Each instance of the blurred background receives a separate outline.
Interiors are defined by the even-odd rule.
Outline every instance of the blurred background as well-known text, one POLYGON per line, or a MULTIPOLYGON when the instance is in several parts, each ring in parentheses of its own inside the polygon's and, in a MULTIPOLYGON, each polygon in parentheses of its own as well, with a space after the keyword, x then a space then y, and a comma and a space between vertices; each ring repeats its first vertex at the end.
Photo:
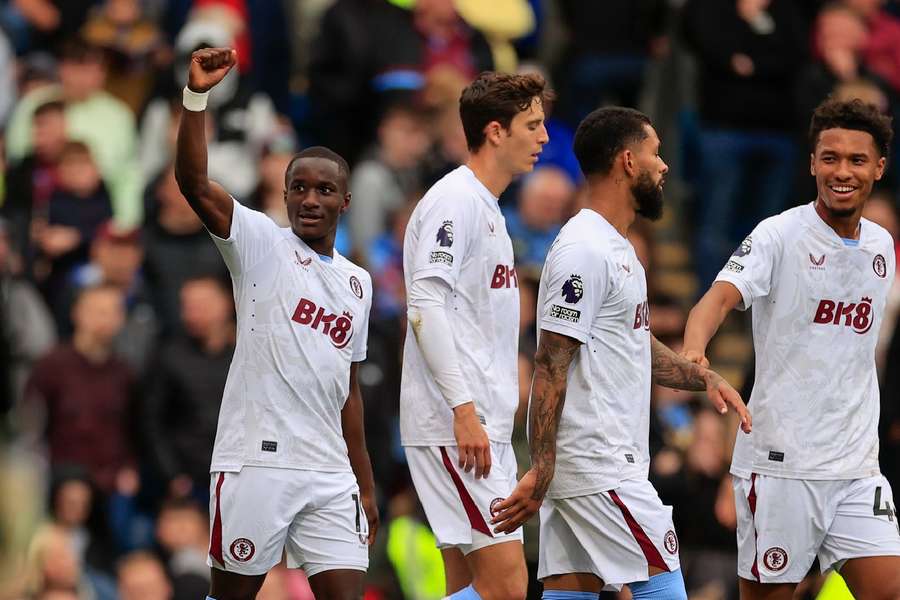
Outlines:
MULTIPOLYGON (((688 310, 711 282, 726 258, 759 220, 816 198, 805 135, 812 109, 828 95, 864 98, 888 114, 900 113, 900 2, 874 0, 2 0, 0 4, 0 549, 0 600, 197 600, 207 593, 209 465, 221 395, 234 344, 234 308, 226 266, 173 180, 173 145, 191 51, 206 46, 236 46, 240 63, 211 94, 208 111, 209 173, 236 197, 284 226, 283 173, 292 153, 312 144, 328 145, 352 162, 352 207, 341 224, 337 249, 371 271, 375 287, 367 362, 359 369, 382 522, 367 578, 366 599, 436 600, 444 593, 441 561, 408 477, 398 429, 399 369, 405 314, 401 243, 408 215, 426 189, 467 156, 457 104, 462 88, 481 70, 540 71, 552 84, 558 99, 546 108, 550 138, 534 173, 515 182, 500 200, 515 247, 522 303, 520 408, 515 440, 523 469, 529 464, 522 426, 532 368, 536 286, 544 256, 562 223, 577 210, 585 188, 570 145, 579 120, 599 104, 622 104, 642 109, 653 118, 670 169, 663 220, 635 225, 631 239, 648 272, 653 334, 677 350, 688 310)), ((674 511, 685 578, 692 600, 736 599, 735 518, 728 468, 736 423, 718 418, 702 400, 689 393, 653 390, 651 479, 674 511)), ((900 289, 894 286, 877 354, 882 387, 881 464, 886 477, 900 490, 900 336, 895 336, 900 289)), ((713 365, 748 397, 753 375, 748 315, 734 314, 709 349, 713 365)), ((891 165, 864 213, 898 237, 898 170, 891 165)), ((271 573, 259 597, 267 600, 311 599, 303 573, 278 567, 271 573)), ((842 598, 837 582, 810 577, 796 597, 842 598)), ((536 570, 537 527, 526 527, 526 552, 532 576, 536 570)), ((529 597, 540 598, 540 587, 533 581, 529 597)))

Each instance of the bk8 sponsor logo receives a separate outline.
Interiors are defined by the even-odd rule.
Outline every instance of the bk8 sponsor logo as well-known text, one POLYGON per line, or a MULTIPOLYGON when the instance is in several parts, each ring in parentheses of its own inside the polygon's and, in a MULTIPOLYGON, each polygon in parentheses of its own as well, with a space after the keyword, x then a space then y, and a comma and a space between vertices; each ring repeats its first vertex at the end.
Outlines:
POLYGON ((814 324, 829 324, 839 326, 850 327, 856 334, 865 334, 871 329, 873 321, 871 317, 872 305, 872 299, 868 297, 862 297, 859 303, 838 301, 826 299, 820 300, 814 316, 814 324))
POLYGON ((518 288, 517 274, 514 267, 500 264, 495 267, 491 282, 491 289, 510 288, 518 288))
POLYGON ((341 315, 329 313, 322 307, 317 305, 312 301, 305 298, 301 298, 292 317, 293 321, 310 327, 329 337, 332 344, 339 349, 345 347, 349 342, 352 336, 352 314, 346 311, 341 315))
POLYGON ((638 329, 642 328, 649 331, 650 325, 650 311, 648 302, 644 301, 636 306, 636 309, 633 329, 638 329))

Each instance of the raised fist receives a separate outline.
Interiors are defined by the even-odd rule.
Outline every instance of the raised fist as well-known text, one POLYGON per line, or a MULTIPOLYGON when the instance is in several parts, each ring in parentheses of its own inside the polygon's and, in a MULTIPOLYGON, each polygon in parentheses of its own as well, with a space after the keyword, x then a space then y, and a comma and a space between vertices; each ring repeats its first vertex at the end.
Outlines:
POLYGON ((223 79, 236 63, 237 55, 236 50, 229 48, 206 48, 192 52, 189 71, 188 88, 194 92, 203 93, 208 91, 223 79))

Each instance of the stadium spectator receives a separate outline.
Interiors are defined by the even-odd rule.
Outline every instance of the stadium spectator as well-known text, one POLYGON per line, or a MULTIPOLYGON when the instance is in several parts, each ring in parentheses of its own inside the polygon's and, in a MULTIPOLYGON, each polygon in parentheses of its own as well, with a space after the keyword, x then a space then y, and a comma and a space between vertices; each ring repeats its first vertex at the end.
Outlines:
POLYGON ((508 208, 503 211, 510 237, 512 241, 518 269, 535 276, 539 276, 546 255, 570 211, 575 189, 574 185, 565 172, 558 168, 549 166, 536 170, 524 180, 515 209, 508 208))
POLYGON ((17 272, 15 265, 17 258, 12 251, 5 221, 0 218, 0 365, 0 399, 5 398, 0 404, 0 415, 4 415, 8 410, 19 407, 26 379, 34 361, 46 353, 56 341, 56 333, 51 314, 34 286, 17 272))
POLYGON ((40 258, 43 264, 39 264, 35 269, 46 268, 46 275, 37 270, 36 275, 41 280, 45 296, 52 309, 56 310, 64 300, 63 295, 67 279, 75 268, 87 261, 90 245, 100 225, 113 216, 110 199, 88 147, 80 142, 70 141, 65 144, 59 159, 59 184, 49 197, 46 221, 36 220, 34 224, 35 239, 41 254, 40 258))
POLYGON ((208 520, 206 514, 194 500, 181 498, 166 501, 160 509, 156 529, 156 538, 166 558, 166 567, 171 579, 173 590, 173 600, 195 600, 204 597, 209 587, 209 569, 206 563, 206 557, 208 553, 208 520))
POLYGON ((13 113, 6 132, 6 146, 9 159, 14 163, 27 156, 32 147, 31 128, 34 109, 48 100, 62 98, 66 107, 66 124, 69 137, 83 141, 88 145, 109 190, 117 220, 124 224, 137 224, 141 218, 140 194, 143 185, 136 154, 136 132, 134 115, 124 103, 103 90, 106 78, 106 64, 103 51, 77 38, 72 38, 63 45, 59 60, 59 83, 34 89, 21 99, 13 113))
POLYGON ((704 289, 711 283, 719 267, 753 223, 779 212, 787 205, 794 165, 797 155, 792 135, 798 118, 790 102, 785 101, 784 90, 791 87, 803 60, 806 35, 804 24, 791 0, 689 0, 683 10, 683 24, 685 37, 697 60, 699 69, 700 167, 701 174, 697 194, 697 223, 695 233, 695 267, 704 289))
POLYGON ((172 586, 162 565, 158 558, 146 552, 138 551, 128 555, 121 560, 118 567, 118 600, 172 600, 172 586))
POLYGON ((458 15, 451 0, 424 0, 408 11, 383 1, 369 0, 338 0, 323 16, 318 37, 312 47, 309 68, 310 129, 315 137, 348 158, 353 163, 374 136, 377 122, 374 115, 398 99, 407 99, 423 89, 430 74, 444 68, 458 72, 466 82, 482 71, 493 67, 490 48, 482 34, 470 28, 458 15))
POLYGON ((130 410, 134 389, 132 372, 124 362, 112 353, 112 343, 124 320, 123 296, 118 289, 108 285, 83 289, 73 307, 74 332, 71 341, 58 345, 36 363, 26 386, 25 400, 28 410, 28 425, 33 438, 46 441, 51 466, 67 463, 79 464, 88 470, 92 479, 104 493, 112 492, 117 472, 132 464, 132 434, 129 421, 133 414, 130 410))
POLYGON ((170 164, 148 191, 148 218, 144 228, 144 254, 143 275, 151 293, 163 335, 168 337, 182 331, 180 303, 180 291, 185 281, 193 277, 212 276, 223 279, 227 278, 227 273, 219 254, 200 221, 180 192, 175 180, 173 168, 170 164))
POLYGON ((192 495, 204 501, 208 498, 209 471, 220 405, 235 344, 234 308, 230 293, 218 279, 208 278, 188 279, 181 288, 181 317, 185 334, 161 345, 148 379, 141 420, 146 441, 147 463, 168 487, 169 494, 178 497, 192 495))
POLYGON ((362 251, 368 248, 379 234, 387 229, 388 217, 393 211, 400 209, 411 193, 420 189, 422 184, 417 167, 427 150, 430 142, 423 114, 410 105, 396 105, 387 109, 378 126, 377 135, 377 145, 354 169, 350 183, 355 209, 348 214, 353 248, 362 251))
POLYGON ((6 200, 0 207, 0 212, 8 219, 10 227, 9 233, 13 248, 25 262, 23 269, 31 274, 31 260, 33 256, 31 225, 34 219, 46 219, 50 197, 59 185, 59 160, 66 143, 65 105, 59 100, 47 102, 37 107, 34 113, 31 132, 32 140, 32 151, 20 161, 9 166, 5 174, 6 186, 6 200))
POLYGON ((80 32, 86 41, 106 51, 109 62, 109 71, 105 87, 108 92, 125 102, 136 115, 140 114, 156 80, 157 68, 163 65, 170 57, 161 32, 153 21, 146 17, 140 0, 104 0, 93 12, 80 32))
POLYGON ((90 248, 90 261, 75 269, 70 278, 61 303, 62 309, 57 315, 61 334, 67 337, 71 332, 70 314, 72 301, 80 289, 89 286, 108 284, 120 289, 125 299, 126 309, 125 322, 114 343, 114 351, 129 364, 138 376, 142 375, 145 369, 158 333, 159 325, 150 293, 140 271, 143 258, 143 249, 140 229, 120 226, 110 219, 98 227, 90 248))
POLYGON ((560 114, 573 129, 591 110, 602 104, 618 104, 637 108, 646 77, 646 70, 652 57, 661 55, 666 47, 664 32, 667 3, 663 0, 641 0, 607 3, 561 0, 557 4, 563 24, 568 34, 556 77, 561 85, 560 114))

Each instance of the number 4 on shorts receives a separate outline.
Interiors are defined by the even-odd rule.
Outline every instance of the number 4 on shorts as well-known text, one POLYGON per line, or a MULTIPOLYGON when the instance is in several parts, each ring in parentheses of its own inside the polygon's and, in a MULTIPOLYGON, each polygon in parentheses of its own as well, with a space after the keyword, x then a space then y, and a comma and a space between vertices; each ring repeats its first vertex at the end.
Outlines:
MULTIPOLYGON (((887 515, 888 520, 893 522, 895 514, 896 516, 895 510, 891 505, 889 501, 885 500, 885 506, 883 509, 881 506, 882 486, 878 486, 876 489, 875 494, 873 510, 874 515, 877 516, 887 515)), ((898 533, 900 533, 900 518, 898 518, 898 533)))

